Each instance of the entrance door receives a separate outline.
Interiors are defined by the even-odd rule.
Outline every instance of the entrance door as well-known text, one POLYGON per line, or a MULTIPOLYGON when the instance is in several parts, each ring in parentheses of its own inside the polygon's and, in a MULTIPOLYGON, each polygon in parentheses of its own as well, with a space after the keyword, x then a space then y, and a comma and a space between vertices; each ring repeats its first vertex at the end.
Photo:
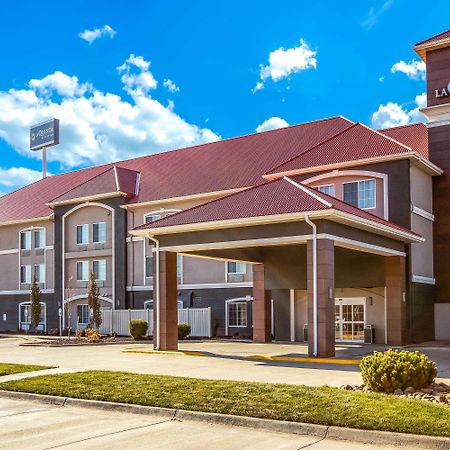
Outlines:
POLYGON ((365 310, 365 298, 342 298, 335 300, 335 307, 336 341, 345 342, 364 342, 365 310))

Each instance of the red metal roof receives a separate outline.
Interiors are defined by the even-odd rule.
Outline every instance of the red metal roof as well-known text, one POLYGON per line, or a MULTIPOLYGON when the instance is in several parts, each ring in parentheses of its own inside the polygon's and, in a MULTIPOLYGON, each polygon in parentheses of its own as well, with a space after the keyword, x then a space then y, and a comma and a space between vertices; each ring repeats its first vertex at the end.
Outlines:
POLYGON ((427 159, 429 158, 428 141, 428 131, 426 125, 423 123, 416 123, 380 130, 379 132, 400 142, 406 145, 419 153, 419 154, 427 159))
POLYGON ((0 198, 0 223, 49 216, 52 212, 47 203, 104 172, 114 166, 140 172, 140 186, 138 196, 132 198, 128 202, 145 202, 162 199, 223 190, 254 185, 261 181, 261 177, 269 168, 302 152, 321 141, 351 126, 352 122, 342 117, 334 117, 284 128, 225 140, 100 166, 48 177, 0 198))
POLYGON ((266 174, 274 174, 341 163, 410 152, 411 149, 392 139, 387 139, 381 134, 361 124, 357 123, 342 131, 336 135, 311 148, 307 151, 273 168, 266 174))
POLYGON ((391 227, 396 230, 403 231, 414 234, 410 230, 343 202, 335 198, 322 193, 300 183, 304 190, 292 184, 281 177, 280 179, 269 181, 228 196, 200 205, 191 208, 156 221, 136 228, 138 230, 161 228, 169 228, 174 226, 239 219, 243 219, 278 215, 282 214, 323 211, 333 209, 367 220, 391 227))
POLYGON ((422 41, 421 41, 414 46, 414 47, 418 46, 422 46, 428 44, 432 44, 437 42, 443 40, 450 38, 450 30, 447 30, 422 41))

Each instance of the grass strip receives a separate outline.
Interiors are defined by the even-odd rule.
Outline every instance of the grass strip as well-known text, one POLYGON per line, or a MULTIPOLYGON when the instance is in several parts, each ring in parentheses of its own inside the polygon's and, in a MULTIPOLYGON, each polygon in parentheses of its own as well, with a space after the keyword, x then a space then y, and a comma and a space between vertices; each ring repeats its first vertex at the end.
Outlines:
POLYGON ((85 399, 91 399, 159 407, 164 407, 290 421, 366 429, 450 437, 450 410, 448 406, 429 403, 421 400, 396 397, 373 393, 346 391, 330 387, 313 387, 294 385, 195 379, 189 378, 135 374, 124 372, 100 371, 89 371, 80 373, 48 375, 1 383, 0 389, 85 399))
POLYGON ((0 363, 0 376, 8 375, 27 372, 35 371, 53 368, 49 366, 33 365, 22 364, 4 363, 0 363))

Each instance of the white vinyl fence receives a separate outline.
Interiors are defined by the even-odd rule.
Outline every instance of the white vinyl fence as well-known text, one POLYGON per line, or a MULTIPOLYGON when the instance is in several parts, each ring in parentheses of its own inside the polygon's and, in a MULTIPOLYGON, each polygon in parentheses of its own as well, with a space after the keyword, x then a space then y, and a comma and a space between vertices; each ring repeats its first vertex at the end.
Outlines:
MULTIPOLYGON (((129 321, 139 319, 147 321, 149 325, 148 330, 148 336, 153 336, 153 310, 149 309, 143 310, 115 310, 105 309, 101 311, 102 315, 102 323, 100 327, 100 333, 105 334, 110 334, 114 332, 122 336, 129 336, 129 321)), ((178 323, 188 323, 191 327, 191 331, 190 336, 195 337, 211 337, 211 308, 188 308, 184 309, 178 309, 178 323)))

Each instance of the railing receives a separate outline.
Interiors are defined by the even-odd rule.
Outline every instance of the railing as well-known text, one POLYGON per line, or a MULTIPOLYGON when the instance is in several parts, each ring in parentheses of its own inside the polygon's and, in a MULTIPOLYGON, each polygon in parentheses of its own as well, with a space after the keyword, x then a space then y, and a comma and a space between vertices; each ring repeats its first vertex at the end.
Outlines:
MULTIPOLYGON (((153 336, 153 310, 149 309, 143 310, 110 310, 104 309, 101 311, 102 317, 102 323, 99 331, 103 334, 111 334, 114 332, 121 336, 129 336, 129 321, 139 319, 147 321, 149 325, 148 330, 148 336, 153 336)), ((188 323, 191 327, 191 331, 190 336, 195 337, 211 337, 211 308, 188 308, 184 309, 178 309, 178 323, 188 323)))

